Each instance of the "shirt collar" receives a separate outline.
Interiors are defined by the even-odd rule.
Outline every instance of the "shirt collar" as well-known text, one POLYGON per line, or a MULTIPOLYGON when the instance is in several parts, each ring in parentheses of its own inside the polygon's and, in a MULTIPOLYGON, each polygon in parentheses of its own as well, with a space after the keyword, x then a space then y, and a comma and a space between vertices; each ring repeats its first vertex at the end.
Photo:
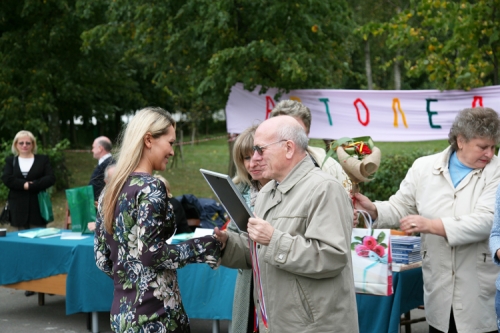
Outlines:
POLYGON ((102 163, 108 158, 112 156, 111 153, 107 153, 107 154, 100 158, 98 162, 99 166, 102 163))

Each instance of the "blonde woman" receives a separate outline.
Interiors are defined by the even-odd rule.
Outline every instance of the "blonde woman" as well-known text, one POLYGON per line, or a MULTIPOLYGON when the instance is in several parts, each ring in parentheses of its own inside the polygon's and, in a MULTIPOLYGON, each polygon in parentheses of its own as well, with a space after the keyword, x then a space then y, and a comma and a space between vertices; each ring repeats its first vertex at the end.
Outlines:
POLYGON ((161 180, 152 176, 153 171, 163 171, 174 152, 172 145, 175 141, 175 123, 170 114, 161 108, 145 108, 138 112, 127 126, 122 136, 121 147, 118 151, 115 171, 99 200, 94 246, 95 257, 97 266, 114 280, 114 297, 110 313, 111 329, 115 332, 190 332, 189 321, 181 300, 176 270, 190 263, 206 263, 213 267, 218 266, 222 244, 212 236, 207 236, 190 240, 180 244, 169 245, 165 242, 173 235, 175 228, 174 216, 172 206, 168 203, 165 185, 161 180))
MULTIPOLYGON (((258 126, 255 125, 248 128, 239 135, 236 140, 233 149, 233 157, 236 168, 236 175, 233 180, 249 207, 253 212, 258 192, 269 180, 262 177, 262 170, 259 165, 250 160, 253 154, 254 136, 255 132, 258 126)), ((252 272, 251 269, 239 269, 235 287, 232 316, 232 333, 250 333, 254 332, 254 326, 255 314, 252 296, 253 290, 252 272)), ((228 227, 231 231, 240 232, 234 221, 231 221, 228 227)))
POLYGON ((12 218, 11 225, 21 230, 36 227, 44 227, 49 223, 41 217, 38 199, 38 193, 47 189, 55 184, 55 177, 48 156, 37 154, 37 143, 33 133, 23 130, 16 134, 11 148, 13 155, 6 158, 2 178, 2 180, 9 189, 8 200, 12 218))
POLYGON ((176 230, 174 234, 190 233, 194 231, 189 227, 184 209, 181 203, 173 196, 171 192, 171 188, 170 184, 167 179, 162 176, 158 174, 155 174, 154 177, 158 178, 165 184, 167 192, 167 196, 169 199, 169 203, 172 205, 175 217, 176 230))

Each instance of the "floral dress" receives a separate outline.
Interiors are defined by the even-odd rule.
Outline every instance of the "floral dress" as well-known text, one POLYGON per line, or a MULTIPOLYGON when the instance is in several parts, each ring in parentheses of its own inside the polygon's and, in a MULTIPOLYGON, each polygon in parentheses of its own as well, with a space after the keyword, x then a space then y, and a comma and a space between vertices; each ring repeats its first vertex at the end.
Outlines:
POLYGON ((132 173, 128 178, 118 198, 115 210, 114 229, 113 236, 106 232, 102 215, 102 196, 99 202, 94 243, 94 253, 97 266, 114 280, 114 298, 110 313, 111 321, 111 329, 115 332, 190 332, 188 318, 182 303, 176 269, 184 266, 189 263, 208 263, 212 268, 218 267, 220 260, 221 244, 212 236, 206 236, 189 240, 181 244, 169 245, 166 241, 175 233, 175 221, 172 207, 167 198, 165 185, 158 179, 146 173, 132 173))

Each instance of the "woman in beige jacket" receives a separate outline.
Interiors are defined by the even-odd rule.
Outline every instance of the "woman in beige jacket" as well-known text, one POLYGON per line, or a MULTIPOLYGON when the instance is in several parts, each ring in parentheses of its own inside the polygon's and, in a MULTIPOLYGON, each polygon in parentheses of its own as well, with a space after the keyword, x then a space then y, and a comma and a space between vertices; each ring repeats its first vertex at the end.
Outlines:
POLYGON ((456 118, 450 130, 449 137, 450 146, 441 153, 417 159, 409 170, 397 193, 387 201, 373 203, 365 196, 356 194, 357 208, 366 210, 376 222, 377 227, 400 227, 404 232, 421 234, 422 267, 424 283, 424 297, 426 318, 430 326, 429 332, 453 332, 480 333, 497 331, 494 301, 495 295, 495 278, 500 269, 492 263, 488 242, 494 214, 495 193, 500 181, 500 162, 495 154, 495 147, 500 140, 500 121, 496 112, 489 108, 478 107, 461 111, 456 118))

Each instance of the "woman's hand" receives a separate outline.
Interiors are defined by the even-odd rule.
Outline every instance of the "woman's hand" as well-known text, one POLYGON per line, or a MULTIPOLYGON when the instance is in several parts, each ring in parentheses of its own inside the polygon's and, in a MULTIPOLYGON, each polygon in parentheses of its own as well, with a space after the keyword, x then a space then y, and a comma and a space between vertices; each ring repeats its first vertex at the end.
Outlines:
POLYGON ((446 237, 446 233, 441 219, 430 219, 423 217, 419 215, 408 215, 400 220, 400 229, 405 232, 410 233, 426 233, 433 234, 441 236, 446 237))
POLYGON ((228 238, 227 232, 221 230, 217 227, 214 228, 215 238, 222 243, 221 250, 222 250, 225 248, 228 238))
POLYGON ((29 189, 29 185, 30 183, 29 182, 25 182, 23 188, 24 186, 24 190, 28 190, 29 189))
POLYGON ((376 207, 371 201, 368 197, 365 196, 360 193, 356 193, 352 196, 355 200, 355 208, 359 210, 363 210, 369 213, 372 219, 372 220, 376 220, 378 216, 378 212, 376 207))

